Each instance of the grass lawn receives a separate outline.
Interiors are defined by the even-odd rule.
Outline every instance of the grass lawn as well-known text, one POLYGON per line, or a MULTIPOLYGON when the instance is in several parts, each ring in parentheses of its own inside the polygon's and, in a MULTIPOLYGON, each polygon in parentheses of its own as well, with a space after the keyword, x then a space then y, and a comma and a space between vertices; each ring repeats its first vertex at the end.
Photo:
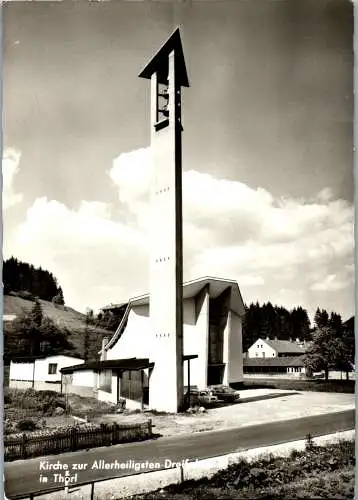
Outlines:
POLYGON ((154 500, 163 498, 170 500, 190 500, 219 498, 224 499, 296 499, 300 498, 331 499, 354 499, 355 472, 355 441, 344 441, 322 447, 314 446, 302 452, 292 452, 290 458, 274 457, 267 457, 250 463, 244 460, 218 473, 210 479, 204 479, 197 481, 190 481, 151 493, 133 496, 131 500, 154 500))
POLYGON ((248 375, 240 386, 240 389, 266 388, 288 390, 303 391, 324 392, 349 393, 351 394, 355 393, 355 380, 330 380, 326 381, 321 379, 313 380, 274 379, 250 379, 248 375))

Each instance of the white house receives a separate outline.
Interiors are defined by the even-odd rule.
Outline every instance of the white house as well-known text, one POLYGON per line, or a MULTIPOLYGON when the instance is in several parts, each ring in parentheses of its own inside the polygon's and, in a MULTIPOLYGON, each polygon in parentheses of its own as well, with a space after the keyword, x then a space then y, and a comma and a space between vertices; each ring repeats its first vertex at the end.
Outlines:
POLYGON ((298 356, 303 355, 306 351, 309 344, 305 342, 301 342, 298 338, 296 341, 289 341, 273 339, 273 340, 267 338, 264 340, 260 337, 248 350, 248 358, 269 358, 291 356, 298 356))
POLYGON ((302 342, 298 339, 291 341, 279 340, 276 338, 271 340, 268 336, 265 340, 261 338, 255 341, 248 350, 247 356, 244 360, 244 371, 245 377, 254 378, 269 378, 273 377, 290 378, 300 378, 305 377, 306 373, 304 365, 304 355, 309 346, 309 342, 302 342))
MULTIPOLYGON (((244 305, 237 281, 206 277, 185 283, 183 287, 183 301, 184 387, 195 386, 200 389, 215 384, 228 384, 243 381, 242 329, 242 319, 244 315, 244 305)), ((115 403, 121 398, 126 398, 128 407, 137 407, 148 402, 151 372, 154 366, 153 339, 156 332, 152 331, 149 312, 150 306, 149 293, 130 300, 120 324, 113 336, 102 348, 99 361, 81 366, 68 367, 62 370, 66 390, 70 392, 82 392, 96 394, 99 399, 115 403)))
POLYGON ((13 359, 10 363, 9 384, 9 388, 15 388, 22 389, 33 388, 37 390, 48 390, 61 391, 61 369, 74 364, 78 365, 84 363, 84 360, 70 355, 55 355, 53 356, 47 356, 25 357, 13 359))

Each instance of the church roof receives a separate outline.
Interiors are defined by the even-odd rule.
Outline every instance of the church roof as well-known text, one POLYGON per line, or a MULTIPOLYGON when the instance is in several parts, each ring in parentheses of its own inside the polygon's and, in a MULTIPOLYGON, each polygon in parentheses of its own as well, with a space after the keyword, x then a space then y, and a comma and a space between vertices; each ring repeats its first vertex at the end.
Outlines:
MULTIPOLYGON (((231 299, 230 310, 242 318, 245 313, 244 305, 240 290, 237 281, 212 277, 204 277, 183 283, 183 299, 187 299, 195 297, 207 286, 209 291, 210 298, 216 298, 229 288, 231 288, 231 299)), ((120 324, 105 348, 107 350, 114 346, 124 330, 130 311, 134 306, 148 305, 150 301, 150 293, 130 299, 120 324)))
POLYGON ((177 82, 180 86, 189 87, 189 83, 187 73, 184 56, 181 40, 179 28, 177 28, 146 66, 139 75, 139 77, 150 79, 153 73, 157 72, 160 81, 163 67, 167 64, 169 54, 173 51, 175 51, 176 61, 176 66, 178 82, 177 82))

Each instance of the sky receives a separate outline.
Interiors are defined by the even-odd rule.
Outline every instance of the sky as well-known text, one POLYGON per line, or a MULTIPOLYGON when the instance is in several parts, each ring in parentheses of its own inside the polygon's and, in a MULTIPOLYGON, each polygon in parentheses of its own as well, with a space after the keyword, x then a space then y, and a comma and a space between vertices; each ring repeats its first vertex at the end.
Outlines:
POLYGON ((183 90, 183 154, 184 280, 210 276, 237 280, 245 302, 268 302, 290 308, 301 306, 307 309, 311 317, 318 306, 341 314, 344 319, 354 314, 353 151, 353 5, 346 0, 176 0, 119 2, 10 2, 3 5, 3 191, 4 259, 13 256, 53 272, 62 287, 67 305, 82 310, 122 302, 148 291, 148 211, 150 172, 149 82, 137 75, 176 27, 180 27, 190 86, 183 90))

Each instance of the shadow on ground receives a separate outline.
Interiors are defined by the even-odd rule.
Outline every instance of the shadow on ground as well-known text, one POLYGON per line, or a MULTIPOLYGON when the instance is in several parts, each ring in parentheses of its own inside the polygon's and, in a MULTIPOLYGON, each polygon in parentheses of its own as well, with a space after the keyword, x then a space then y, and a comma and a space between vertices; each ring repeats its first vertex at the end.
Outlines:
POLYGON ((262 395, 258 396, 254 396, 243 399, 239 399, 238 401, 232 402, 228 402, 220 401, 213 403, 209 406, 207 406, 208 409, 225 407, 230 406, 237 405, 241 405, 247 403, 256 401, 272 399, 276 398, 289 396, 301 394, 298 392, 291 392, 289 393, 278 393, 262 395))

